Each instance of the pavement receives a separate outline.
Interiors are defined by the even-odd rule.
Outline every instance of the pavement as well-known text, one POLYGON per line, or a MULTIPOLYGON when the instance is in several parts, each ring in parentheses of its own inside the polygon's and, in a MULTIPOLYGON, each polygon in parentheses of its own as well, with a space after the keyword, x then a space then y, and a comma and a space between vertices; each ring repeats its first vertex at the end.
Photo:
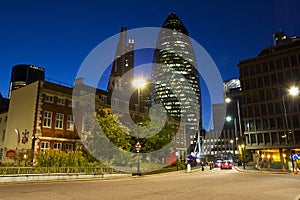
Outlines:
POLYGON ((259 170, 254 167, 256 166, 245 166, 245 168, 244 170, 243 166, 234 166, 234 169, 240 172, 257 173, 264 173, 281 174, 287 174, 300 175, 300 173, 299 169, 293 173, 292 171, 287 170, 283 171, 282 169, 268 168, 260 168, 259 170))
MULTIPOLYGON (((258 173, 275 174, 286 174, 299 175, 300 177, 300 172, 299 170, 293 173, 293 172, 287 170, 285 171, 281 170, 283 169, 267 168, 262 168, 259 170, 256 169, 255 166, 245 166, 245 170, 243 167, 244 166, 233 166, 233 169, 239 172, 250 173, 258 173)), ((212 172, 216 170, 220 170, 220 168, 212 168, 212 170, 207 166, 205 166, 204 169, 205 172, 210 171, 212 172)), ((192 168, 190 172, 195 172, 202 171, 201 167, 194 167, 196 168, 192 168)), ((186 173, 189 173, 187 170, 186 173)))
MULTIPOLYGON (((129 177, 132 175, 130 174, 116 174, 98 175, 100 176, 92 175, 80 175, 76 174, 72 175, 68 174, 35 174, 31 175, 29 174, 25 174, 23 175, 12 175, 0 176, 0 185, 4 183, 13 182, 18 182, 39 181, 60 180, 79 180, 96 178, 109 179, 116 178, 129 177)), ((233 166, 233 170, 243 173, 259 173, 280 174, 289 174, 296 175, 300 176, 300 173, 299 168, 297 172, 283 171, 282 169, 266 168, 262 168, 259 170, 256 169, 255 166, 245 166, 245 170, 242 166, 233 166)), ((218 171, 221 169, 219 168, 212 168, 211 170, 209 166, 203 166, 203 171, 201 167, 194 167, 190 169, 190 171, 186 170, 182 170, 186 173, 200 172, 201 171, 208 173, 211 172, 218 171)))

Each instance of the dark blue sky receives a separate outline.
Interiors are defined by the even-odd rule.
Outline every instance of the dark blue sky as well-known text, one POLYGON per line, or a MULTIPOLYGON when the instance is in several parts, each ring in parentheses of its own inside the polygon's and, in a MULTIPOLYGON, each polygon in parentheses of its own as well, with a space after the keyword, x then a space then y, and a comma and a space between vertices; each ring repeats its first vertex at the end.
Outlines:
POLYGON ((289 36, 300 35, 300 0, 281 1, 277 0, 264 1, 254 0, 247 3, 243 1, 209 1, 169 0, 135 1, 131 0, 121 1, 80 0, 43 1, 30 0, 0 1, 0 64, 1 68, 0 79, 0 92, 7 98, 11 68, 14 64, 26 63, 33 64, 45 68, 47 77, 72 84, 79 68, 83 60, 92 49, 101 42, 114 34, 118 34, 122 26, 126 26, 130 29, 144 27, 160 27, 170 12, 175 12, 184 23, 192 38, 202 45, 214 60, 220 71, 224 80, 238 77, 237 63, 241 60, 256 56, 261 49, 272 44, 272 34, 280 29, 284 31, 289 36))

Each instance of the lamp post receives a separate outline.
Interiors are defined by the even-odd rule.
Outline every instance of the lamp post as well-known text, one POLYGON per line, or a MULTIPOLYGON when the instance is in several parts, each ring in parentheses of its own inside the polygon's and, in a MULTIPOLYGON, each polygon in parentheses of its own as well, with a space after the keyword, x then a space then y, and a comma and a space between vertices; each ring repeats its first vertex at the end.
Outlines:
MULTIPOLYGON (((237 112, 239 127, 239 136, 242 137, 242 133, 241 118, 240 107, 240 103, 239 99, 236 99, 237 112)), ((231 98, 226 98, 225 101, 226 103, 230 103, 232 101, 231 98)))
MULTIPOLYGON (((284 112, 285 130, 285 138, 286 146, 288 143, 289 147, 290 157, 292 165, 292 170, 294 174, 294 163, 292 155, 291 138, 290 140, 291 136, 289 130, 288 122, 287 111, 285 99, 285 95, 282 95, 282 103, 284 112)), ((295 96, 299 94, 299 88, 294 86, 292 86, 292 87, 288 89, 288 94, 294 97, 295 96)))
MULTIPOLYGON (((237 127, 236 118, 234 118, 234 132, 233 139, 230 140, 230 142, 232 146, 233 156, 233 161, 235 156, 235 151, 234 140, 236 140, 237 131, 237 127)), ((227 123, 228 122, 232 121, 232 117, 228 116, 226 118, 227 123)))
MULTIPOLYGON (((234 121, 234 127, 235 131, 234 142, 235 147, 234 147, 235 149, 238 145, 238 142, 237 142, 239 139, 239 144, 244 143, 242 142, 246 142, 247 141, 243 141, 243 139, 242 124, 241 117, 240 102, 238 98, 233 99, 236 101, 236 105, 237 119, 235 116, 234 121), (237 128, 237 124, 238 122, 238 126, 237 128), (239 135, 238 133, 239 131, 239 135)), ((225 102, 228 104, 232 102, 232 99, 230 98, 225 98, 225 102)))
POLYGON ((34 156, 35 142, 37 139, 36 135, 34 134, 36 133, 33 133, 32 137, 32 141, 31 152, 32 150, 31 157, 31 163, 33 166, 34 160, 34 156))
POLYGON ((140 168, 139 153, 139 152, 142 147, 139 141, 139 139, 135 145, 135 148, 137 152, 137 158, 138 156, 137 163, 137 175, 140 176, 141 176, 140 168))

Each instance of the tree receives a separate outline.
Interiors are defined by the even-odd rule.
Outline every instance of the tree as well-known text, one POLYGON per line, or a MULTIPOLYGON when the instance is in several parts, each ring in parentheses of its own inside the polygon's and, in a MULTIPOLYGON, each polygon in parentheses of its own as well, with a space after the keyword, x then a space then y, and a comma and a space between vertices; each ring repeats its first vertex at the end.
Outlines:
POLYGON ((135 146, 136 142, 139 140, 142 146, 140 153, 143 153, 143 157, 152 158, 156 160, 170 156, 170 144, 172 144, 173 127, 167 122, 162 123, 160 118, 151 117, 151 121, 149 118, 141 118, 142 126, 136 125, 131 126, 130 129, 121 124, 119 119, 123 116, 113 115, 109 109, 100 109, 95 114, 95 116, 90 118, 90 130, 86 132, 87 136, 84 141, 84 142, 91 154, 100 161, 107 165, 116 166, 135 166, 137 162, 137 158, 135 146))

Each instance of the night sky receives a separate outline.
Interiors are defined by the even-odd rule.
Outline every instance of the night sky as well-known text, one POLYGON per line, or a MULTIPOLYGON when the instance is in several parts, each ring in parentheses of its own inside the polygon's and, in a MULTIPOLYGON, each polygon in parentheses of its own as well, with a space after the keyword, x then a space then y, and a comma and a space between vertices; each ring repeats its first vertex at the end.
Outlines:
MULTIPOLYGON (((213 59, 219 69, 224 80, 238 77, 237 63, 241 60, 257 56, 261 49, 273 44, 272 34, 281 29, 289 36, 300 36, 300 0, 294 0, 283 1, 275 0, 265 1, 255 0, 247 2, 241 1, 209 1, 169 0, 135 1, 131 0, 121 1, 80 0, 43 1, 27 0, 9 1, 0 1, 0 64, 1 68, 0 79, 0 91, 4 97, 8 96, 10 74, 12 66, 23 63, 36 65, 45 68, 46 77, 67 83, 72 84, 81 64, 90 51, 100 43, 112 35, 118 34, 123 25, 129 29, 145 27, 160 27, 169 14, 173 11, 182 20, 189 32, 191 37, 204 47, 213 59)), ((137 63, 141 63, 143 59, 151 61, 153 58, 143 58, 136 56, 137 63)), ((205 103, 209 97, 204 91, 201 97, 205 103)), ((204 127, 208 124, 208 117, 204 116, 204 127)), ((210 106, 205 105, 204 113, 208 112, 210 106)))

